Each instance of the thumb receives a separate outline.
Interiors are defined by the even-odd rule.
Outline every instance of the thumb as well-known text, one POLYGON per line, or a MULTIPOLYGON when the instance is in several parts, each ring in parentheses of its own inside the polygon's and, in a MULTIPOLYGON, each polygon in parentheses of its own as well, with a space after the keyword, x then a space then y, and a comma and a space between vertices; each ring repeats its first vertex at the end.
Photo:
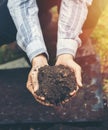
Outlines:
POLYGON ((80 87, 84 86, 82 84, 81 72, 81 69, 77 69, 75 72, 76 81, 79 87, 80 87))
POLYGON ((32 83, 34 92, 35 92, 39 89, 38 80, 38 69, 34 69, 32 70, 31 79, 32 83))

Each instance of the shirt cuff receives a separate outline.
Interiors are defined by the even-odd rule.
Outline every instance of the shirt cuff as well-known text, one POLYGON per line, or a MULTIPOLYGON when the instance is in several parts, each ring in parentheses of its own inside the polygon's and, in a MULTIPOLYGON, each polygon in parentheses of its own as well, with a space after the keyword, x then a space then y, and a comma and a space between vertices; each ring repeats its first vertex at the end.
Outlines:
POLYGON ((92 4, 93 0, 86 0, 87 6, 90 6, 92 4))
MULTIPOLYGON (((47 57, 49 60, 49 56, 45 46, 41 46, 41 42, 40 44, 38 43, 37 45, 36 41, 34 41, 30 43, 26 48, 26 53, 30 61, 31 62, 34 57, 40 54, 44 53, 47 57)), ((38 42, 39 42, 39 41, 38 40, 38 42)))
POLYGON ((57 54, 56 55, 58 56, 62 54, 70 54, 74 56, 75 57, 79 44, 78 45, 77 41, 70 39, 59 39, 57 43, 57 54))

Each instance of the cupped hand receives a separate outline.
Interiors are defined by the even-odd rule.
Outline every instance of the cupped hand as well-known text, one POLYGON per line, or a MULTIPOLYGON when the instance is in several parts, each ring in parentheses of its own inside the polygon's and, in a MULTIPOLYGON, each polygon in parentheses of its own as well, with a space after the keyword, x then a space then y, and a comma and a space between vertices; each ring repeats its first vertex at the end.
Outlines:
POLYGON ((42 104, 48 106, 53 106, 51 104, 45 103, 45 97, 41 97, 37 95, 36 96, 36 92, 39 88, 38 79, 38 70, 39 68, 44 66, 47 65, 48 65, 46 57, 43 55, 40 55, 36 56, 34 59, 33 57, 32 63, 32 67, 29 73, 26 88, 27 86, 27 88, 31 93, 36 100, 37 101, 42 104))
POLYGON ((81 69, 80 65, 77 64, 74 60, 72 55, 70 54, 61 54, 63 55, 59 55, 58 57, 55 65, 63 65, 70 68, 72 72, 74 72, 76 78, 77 86, 76 85, 76 90, 75 90, 69 94, 72 96, 74 96, 78 90, 80 86, 81 88, 82 86, 82 80, 81 73, 81 69))

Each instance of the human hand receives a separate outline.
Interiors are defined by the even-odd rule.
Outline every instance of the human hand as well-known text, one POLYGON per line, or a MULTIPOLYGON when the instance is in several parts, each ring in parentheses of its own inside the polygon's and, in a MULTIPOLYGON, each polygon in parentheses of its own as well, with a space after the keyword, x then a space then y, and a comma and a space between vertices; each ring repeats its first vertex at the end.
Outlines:
POLYGON ((58 57, 55 65, 60 65, 60 64, 68 67, 72 70, 71 71, 75 73, 76 81, 77 83, 76 90, 75 90, 69 94, 72 96, 75 95, 79 88, 80 87, 82 87, 82 83, 81 72, 81 67, 73 60, 73 56, 69 54, 63 54, 59 56, 58 57))
POLYGON ((38 78, 38 70, 39 68, 44 66, 47 65, 48 65, 47 60, 45 56, 41 54, 42 55, 39 55, 34 58, 33 57, 32 63, 32 67, 29 73, 26 88, 27 86, 27 88, 31 93, 36 100, 37 101, 44 105, 48 106, 52 106, 49 104, 44 102, 45 98, 43 97, 39 97, 41 96, 36 95, 36 91, 39 89, 38 78))

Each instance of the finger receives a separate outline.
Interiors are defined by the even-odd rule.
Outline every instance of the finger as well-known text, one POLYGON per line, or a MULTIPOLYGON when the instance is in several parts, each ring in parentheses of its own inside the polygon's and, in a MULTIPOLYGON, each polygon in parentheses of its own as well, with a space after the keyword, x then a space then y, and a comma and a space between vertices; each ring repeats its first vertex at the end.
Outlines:
POLYGON ((74 71, 75 73, 76 81, 79 87, 82 87, 82 83, 81 72, 81 68, 79 67, 74 71))
POLYGON ((33 86, 34 92, 35 92, 39 89, 38 80, 38 69, 37 68, 33 68, 31 74, 31 78, 33 86))
POLYGON ((44 101, 45 99, 45 97, 39 96, 35 94, 35 97, 40 100, 44 101))
POLYGON ((36 95, 34 95, 34 97, 36 100, 37 101, 43 105, 48 106, 55 106, 53 104, 47 103, 46 102, 39 99, 38 99, 36 95))
POLYGON ((30 73, 29 73, 26 85, 27 89, 32 93, 33 93, 33 89, 32 84, 30 73))
POLYGON ((38 100, 39 99, 44 101, 45 99, 45 97, 38 96, 38 100))
POLYGON ((33 94, 34 94, 34 92, 32 84, 29 82, 27 82, 27 86, 26 84, 28 90, 33 94))
MULTIPOLYGON (((31 81, 30 83, 30 79, 27 83, 27 85, 26 85, 28 90, 31 92, 34 97, 36 97, 36 99, 41 100, 43 100, 44 102, 45 98, 46 97, 41 97, 36 95, 34 92, 34 91, 31 81)), ((29 78, 30 78, 30 77, 29 76, 29 78)))
POLYGON ((32 84, 32 82, 31 78, 30 73, 29 73, 27 81, 27 84, 32 84))
POLYGON ((62 104, 64 104, 69 101, 69 99, 65 99, 67 100, 62 101, 62 104))
POLYGON ((76 90, 73 91, 68 94, 71 96, 75 96, 76 94, 76 90))
POLYGON ((55 106, 53 104, 42 102, 40 100, 40 103, 46 106, 51 106, 49 107, 55 106))
POLYGON ((78 85, 76 88, 77 89, 69 93, 71 94, 68 95, 72 96, 75 96, 79 89, 78 85))

